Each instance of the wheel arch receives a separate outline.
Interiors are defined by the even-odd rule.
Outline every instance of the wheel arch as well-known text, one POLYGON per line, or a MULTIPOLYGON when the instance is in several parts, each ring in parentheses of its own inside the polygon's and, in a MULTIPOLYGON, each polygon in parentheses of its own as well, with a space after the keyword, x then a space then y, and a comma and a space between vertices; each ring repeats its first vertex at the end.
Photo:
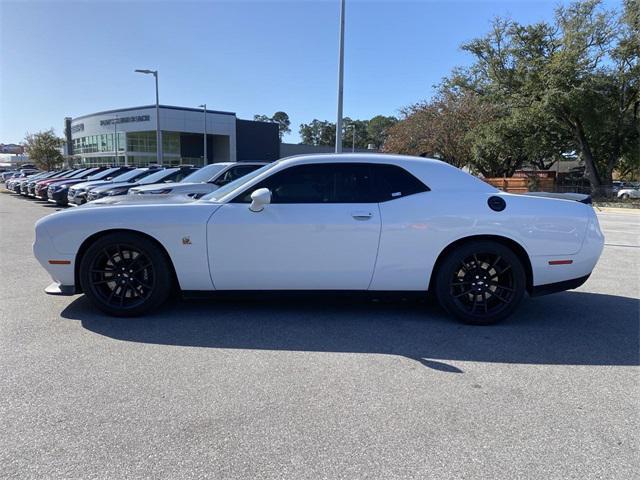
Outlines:
POLYGON ((472 241, 483 240, 488 240, 497 242, 511 249, 518 257, 522 263, 525 270, 526 278, 526 288, 528 292, 531 292, 533 285, 533 272, 531 262, 529 256, 523 246, 514 240, 510 238, 498 235, 490 235, 485 234, 481 235, 474 235, 461 238, 454 241, 448 245, 439 253, 430 277, 428 289, 432 293, 435 286, 435 280, 439 269, 447 255, 453 250, 461 245, 472 241))
POLYGON ((76 292, 82 293, 82 288, 80 282, 80 265, 84 255, 92 243, 98 239, 106 235, 116 233, 123 233, 137 235, 150 241, 159 248, 160 252, 164 255, 170 267, 170 274, 175 285, 179 288, 179 283, 172 259, 165 247, 154 237, 146 233, 132 229, 108 229, 106 230, 102 230, 91 235, 82 242, 75 257, 74 268, 74 280, 76 292))

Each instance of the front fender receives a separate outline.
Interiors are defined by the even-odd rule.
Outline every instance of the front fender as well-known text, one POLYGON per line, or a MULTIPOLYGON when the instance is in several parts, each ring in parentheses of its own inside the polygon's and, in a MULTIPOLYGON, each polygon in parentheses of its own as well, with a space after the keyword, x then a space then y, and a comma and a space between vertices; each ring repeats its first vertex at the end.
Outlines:
POLYGON ((51 248, 62 256, 75 258, 82 244, 91 237, 102 232, 117 230, 125 230, 143 233, 157 240, 166 250, 173 264, 181 289, 188 290, 213 290, 207 258, 207 238, 206 223, 219 205, 202 202, 188 204, 168 205, 128 205, 89 209, 79 208, 56 213, 39 220, 36 230, 36 246, 38 242, 38 230, 45 230, 51 241, 51 248))

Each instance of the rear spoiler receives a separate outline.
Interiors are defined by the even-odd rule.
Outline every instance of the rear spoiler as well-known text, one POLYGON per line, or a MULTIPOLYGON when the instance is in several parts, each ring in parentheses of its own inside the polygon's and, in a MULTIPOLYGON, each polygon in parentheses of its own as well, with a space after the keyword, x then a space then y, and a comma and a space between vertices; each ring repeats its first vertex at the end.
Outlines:
POLYGON ((592 204, 592 199, 591 195, 586 194, 574 193, 564 193, 542 192, 529 192, 524 195, 541 197, 561 199, 567 200, 571 200, 586 204, 592 204))

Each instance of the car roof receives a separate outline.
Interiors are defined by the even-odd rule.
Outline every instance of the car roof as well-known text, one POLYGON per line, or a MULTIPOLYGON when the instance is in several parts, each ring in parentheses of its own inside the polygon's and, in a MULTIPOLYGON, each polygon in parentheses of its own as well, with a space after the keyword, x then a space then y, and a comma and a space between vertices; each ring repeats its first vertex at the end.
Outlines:
POLYGON ((396 165, 406 169, 431 189, 454 191, 476 191, 497 192, 496 188, 477 178, 447 163, 437 159, 394 154, 372 153, 329 153, 325 154, 312 154, 298 155, 284 158, 274 163, 279 164, 278 170, 292 166, 313 163, 372 163, 396 165))

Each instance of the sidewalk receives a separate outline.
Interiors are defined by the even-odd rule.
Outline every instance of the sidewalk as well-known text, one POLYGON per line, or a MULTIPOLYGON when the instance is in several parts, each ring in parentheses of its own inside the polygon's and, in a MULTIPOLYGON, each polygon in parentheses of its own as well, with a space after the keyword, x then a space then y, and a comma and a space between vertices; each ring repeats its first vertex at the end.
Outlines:
POLYGON ((600 207, 594 204, 594 208, 597 213, 618 213, 629 214, 640 215, 640 208, 635 208, 613 207, 600 207))

